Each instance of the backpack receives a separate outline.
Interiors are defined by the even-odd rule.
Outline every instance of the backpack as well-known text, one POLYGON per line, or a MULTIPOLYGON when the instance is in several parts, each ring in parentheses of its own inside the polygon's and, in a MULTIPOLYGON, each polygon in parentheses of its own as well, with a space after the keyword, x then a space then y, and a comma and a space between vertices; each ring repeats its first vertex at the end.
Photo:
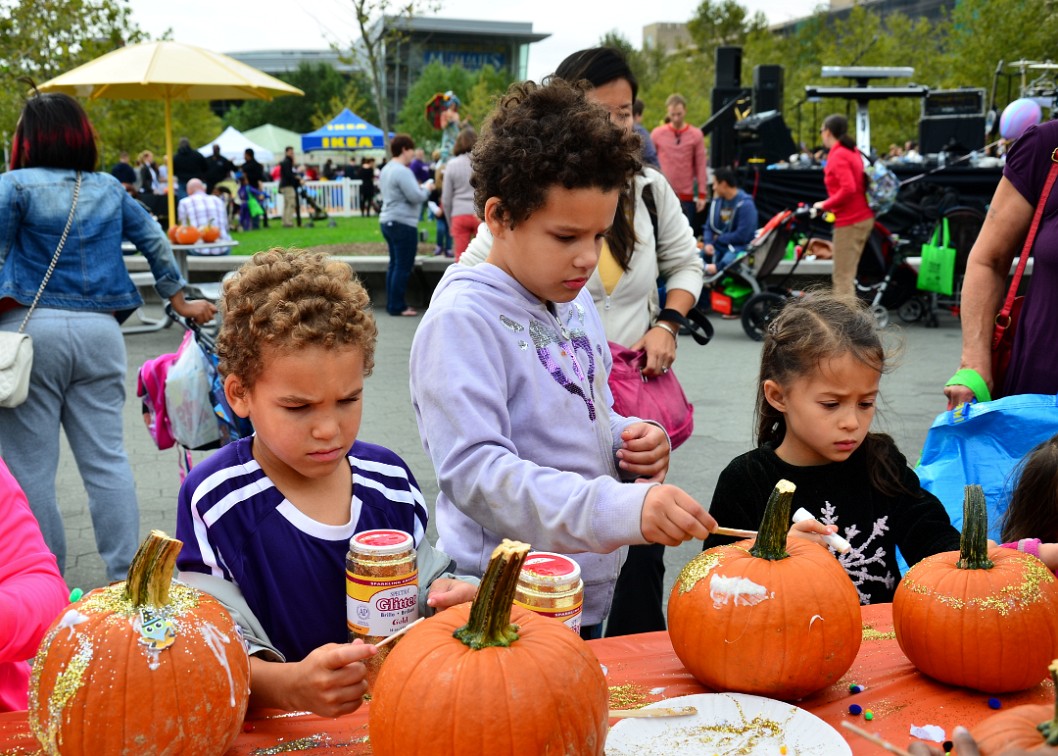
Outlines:
POLYGON ((864 154, 868 205, 876 217, 883 215, 889 211, 895 204, 900 187, 900 182, 896 175, 880 160, 872 160, 864 154))
MULTIPOLYGON (((169 449, 176 444, 168 414, 165 397, 165 387, 170 368, 178 358, 179 350, 177 352, 162 354, 143 363, 139 370, 137 380, 137 395, 141 400, 144 420, 149 434, 159 450, 169 449)), ((185 336, 185 343, 191 336, 189 331, 185 336)))

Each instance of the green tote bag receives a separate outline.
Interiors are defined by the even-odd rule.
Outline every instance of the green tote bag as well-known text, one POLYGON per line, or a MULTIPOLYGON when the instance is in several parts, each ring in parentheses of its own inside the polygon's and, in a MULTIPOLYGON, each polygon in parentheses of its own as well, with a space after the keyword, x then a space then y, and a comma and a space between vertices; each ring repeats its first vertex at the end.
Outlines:
POLYGON ((935 230, 930 241, 921 247, 921 260, 917 280, 917 289, 928 291, 950 296, 953 292, 956 251, 950 244, 948 219, 944 217, 935 230))

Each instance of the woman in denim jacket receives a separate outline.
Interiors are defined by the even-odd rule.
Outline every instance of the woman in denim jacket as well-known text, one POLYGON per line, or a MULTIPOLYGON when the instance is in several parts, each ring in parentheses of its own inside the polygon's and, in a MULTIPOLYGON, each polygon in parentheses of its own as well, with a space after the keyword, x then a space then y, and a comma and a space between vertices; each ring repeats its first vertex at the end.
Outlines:
POLYGON ((0 176, 0 330, 17 331, 46 273, 69 217, 78 176, 81 184, 71 228, 53 273, 26 328, 35 345, 28 400, 17 408, 0 408, 0 453, 27 495, 46 542, 64 568, 66 544, 55 484, 59 453, 59 425, 64 428, 86 489, 98 548, 110 580, 123 580, 139 541, 139 515, 134 483, 123 441, 122 410, 125 398, 126 352, 119 324, 143 303, 126 270, 120 245, 124 238, 134 243, 149 261, 159 295, 169 300, 176 312, 199 323, 211 320, 217 309, 208 301, 184 301, 182 279, 164 231, 110 174, 96 173, 97 155, 93 129, 83 108, 67 95, 43 94, 28 99, 14 134, 10 171, 0 176))

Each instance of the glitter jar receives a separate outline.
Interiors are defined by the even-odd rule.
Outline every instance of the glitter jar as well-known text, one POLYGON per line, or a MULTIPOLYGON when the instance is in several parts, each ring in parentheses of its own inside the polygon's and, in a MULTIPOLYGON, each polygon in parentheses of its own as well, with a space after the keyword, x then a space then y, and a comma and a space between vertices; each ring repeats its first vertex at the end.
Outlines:
POLYGON ((580 576, 580 567, 575 561, 564 555, 548 552, 532 552, 527 557, 520 574, 513 603, 540 615, 558 619, 579 635, 584 593, 584 586, 580 576))
MULTIPOLYGON (((377 643, 418 619, 418 580, 416 554, 411 535, 401 530, 379 529, 358 533, 351 539, 346 565, 347 607, 347 623, 350 641, 360 638, 367 643, 377 643)), ((401 639, 395 639, 367 662, 369 683, 373 682, 378 667, 391 649, 401 639)))

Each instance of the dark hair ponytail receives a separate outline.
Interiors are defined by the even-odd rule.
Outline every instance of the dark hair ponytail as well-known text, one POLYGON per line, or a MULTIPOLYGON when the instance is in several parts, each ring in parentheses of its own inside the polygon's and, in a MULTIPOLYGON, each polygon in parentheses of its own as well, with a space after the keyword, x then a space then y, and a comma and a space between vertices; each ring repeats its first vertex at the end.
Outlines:
POLYGON ((848 121, 846 117, 840 114, 832 114, 825 118, 823 125, 840 144, 848 149, 857 150, 857 145, 848 132, 848 121))

